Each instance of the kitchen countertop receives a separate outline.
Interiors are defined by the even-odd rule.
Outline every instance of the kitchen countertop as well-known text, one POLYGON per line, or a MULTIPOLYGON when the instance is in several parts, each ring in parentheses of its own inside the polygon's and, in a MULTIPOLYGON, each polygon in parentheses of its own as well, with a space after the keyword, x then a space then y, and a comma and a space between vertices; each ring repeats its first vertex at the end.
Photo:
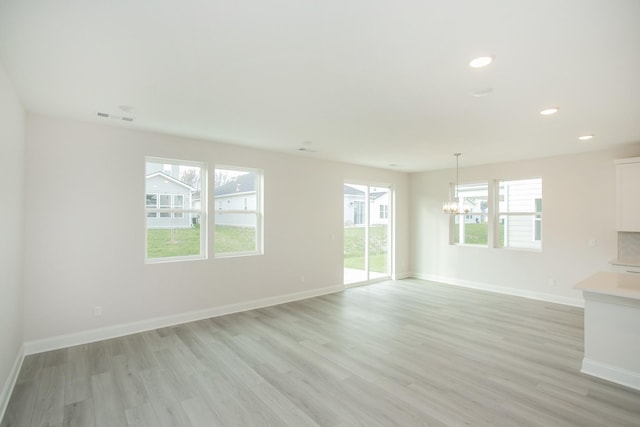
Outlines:
POLYGON ((640 300, 640 274, 607 272, 599 272, 578 283, 575 287, 584 291, 614 296, 623 297, 640 300))

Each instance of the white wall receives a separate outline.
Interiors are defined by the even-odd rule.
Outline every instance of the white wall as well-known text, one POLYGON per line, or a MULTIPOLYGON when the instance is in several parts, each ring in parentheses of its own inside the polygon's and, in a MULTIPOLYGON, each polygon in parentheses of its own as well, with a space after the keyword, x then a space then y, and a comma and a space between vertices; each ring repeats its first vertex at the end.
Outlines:
POLYGON ((615 230, 615 174, 614 159, 640 155, 640 144, 632 144, 612 150, 591 152, 582 154, 487 165, 460 169, 460 184, 496 179, 519 179, 541 177, 543 189, 542 252, 448 245, 448 216, 441 212, 442 201, 446 200, 450 182, 455 181, 455 170, 438 171, 412 174, 410 178, 411 196, 411 269, 415 277, 437 280, 578 305, 582 303, 581 293, 573 289, 574 284, 595 272, 610 269, 608 261, 617 256, 617 234, 615 230), (589 247, 589 239, 596 239, 595 247, 589 247), (550 279, 555 279, 556 287, 550 286, 550 279))
POLYGON ((408 174, 349 165, 297 156, 100 125, 29 115, 27 121, 26 198, 25 340, 29 342, 93 329, 300 292, 311 291, 342 284, 343 180, 386 182, 395 185, 398 222, 396 233, 398 263, 395 270, 401 275, 408 273, 408 174), (264 241, 265 255, 259 256, 144 265, 144 193, 145 155, 208 162, 211 177, 215 163, 263 169, 265 186, 264 241), (103 309, 103 317, 94 317, 93 308, 99 304, 103 309))
POLYGON ((4 409, 17 368, 16 364, 21 361, 23 337, 23 319, 24 313, 22 268, 23 264, 23 209, 24 199, 23 195, 24 133, 25 122, 23 110, 6 73, 0 63, 0 168, 3 178, 3 200, 7 202, 0 211, 0 223, 2 227, 0 241, 0 420, 4 409))

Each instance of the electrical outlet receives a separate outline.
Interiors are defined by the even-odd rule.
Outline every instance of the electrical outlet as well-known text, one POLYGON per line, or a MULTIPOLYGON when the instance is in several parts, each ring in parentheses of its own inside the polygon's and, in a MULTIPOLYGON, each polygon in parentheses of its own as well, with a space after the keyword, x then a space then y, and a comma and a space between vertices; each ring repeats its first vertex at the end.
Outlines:
POLYGON ((94 309, 94 316, 98 317, 101 316, 102 316, 102 307, 100 306, 95 306, 94 309))
POLYGON ((306 276, 302 275, 300 277, 301 282, 304 283, 305 281, 305 277, 306 276))
POLYGON ((588 240, 588 246, 591 247, 595 247, 597 242, 595 241, 597 240, 592 238, 588 240))
POLYGON ((549 287, 553 288, 557 287, 557 284, 556 279, 552 278, 550 278, 548 284, 549 282, 549 287))

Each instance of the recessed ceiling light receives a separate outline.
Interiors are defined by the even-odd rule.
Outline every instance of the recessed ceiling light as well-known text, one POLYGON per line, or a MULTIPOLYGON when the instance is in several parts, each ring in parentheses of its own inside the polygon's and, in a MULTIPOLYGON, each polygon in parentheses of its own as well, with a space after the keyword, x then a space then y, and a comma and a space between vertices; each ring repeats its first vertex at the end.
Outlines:
POLYGON ((586 134, 588 135, 583 135, 579 137, 577 138, 582 141, 586 141, 591 139, 595 136, 592 134, 586 134))
POLYGON ((547 108, 540 111, 540 114, 543 115, 552 115, 558 112, 559 110, 559 109, 555 107, 550 107, 552 108, 547 108))
POLYGON ((489 56, 483 56, 481 57, 477 57, 470 61, 469 66, 473 68, 480 68, 484 67, 488 65, 492 62, 493 58, 489 56))

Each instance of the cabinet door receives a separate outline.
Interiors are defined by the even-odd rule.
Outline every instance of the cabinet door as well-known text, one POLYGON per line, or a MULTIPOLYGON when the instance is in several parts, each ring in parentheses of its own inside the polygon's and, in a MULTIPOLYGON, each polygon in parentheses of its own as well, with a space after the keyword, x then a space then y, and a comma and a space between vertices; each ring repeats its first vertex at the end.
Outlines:
POLYGON ((620 231, 640 231, 640 162, 638 163, 623 163, 616 165, 617 177, 617 229, 620 231))

